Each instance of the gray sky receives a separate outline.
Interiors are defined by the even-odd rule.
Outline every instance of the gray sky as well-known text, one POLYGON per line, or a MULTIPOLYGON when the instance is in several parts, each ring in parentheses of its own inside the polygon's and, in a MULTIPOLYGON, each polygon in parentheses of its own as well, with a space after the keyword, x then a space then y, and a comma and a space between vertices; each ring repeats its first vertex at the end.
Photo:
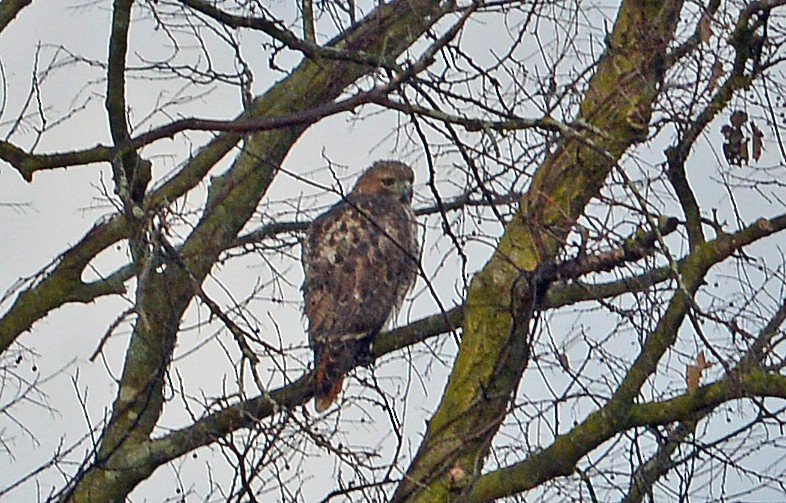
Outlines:
MULTIPOLYGON (((104 359, 88 362, 109 324, 130 305, 127 299, 112 297, 87 305, 66 305, 36 324, 19 342, 36 353, 34 358, 27 353, 15 372, 25 380, 47 379, 37 384, 52 412, 30 402, 13 408, 14 418, 35 434, 34 440, 6 419, 0 419, 0 434, 10 432, 12 456, 0 451, 0 490, 49 460, 59 444, 69 448, 108 414, 128 339, 127 324, 105 345, 104 359)), ((109 167, 94 165, 37 174, 30 185, 8 166, 0 166, 0 203, 20 203, 20 207, 0 207, 2 222, 0 290, 36 273, 112 210, 102 193, 102 184, 112 189, 109 167)), ((291 151, 261 210, 285 219, 304 219, 295 209, 310 209, 331 204, 338 198, 318 187, 337 185, 327 166, 332 162, 345 190, 350 187, 357 172, 378 158, 398 157, 412 163, 417 172, 416 207, 434 203, 426 183, 427 168, 422 150, 405 134, 395 135, 395 114, 373 114, 356 123, 348 113, 322 122, 308 131, 291 151), (318 186, 310 185, 290 175, 306 176, 318 186)), ((375 376, 386 390, 407 399, 394 402, 394 420, 366 401, 329 416, 327 426, 338 420, 345 442, 380 451, 373 463, 383 465, 395 455, 394 423, 403 423, 405 453, 414 453, 426 419, 436 406, 457 346, 450 335, 378 363, 375 376)), ((110 14, 110 1, 63 6, 59 1, 37 0, 0 37, 0 56, 5 74, 5 108, 0 119, 5 132, 27 98, 36 50, 39 46, 39 68, 61 52, 55 48, 63 44, 71 53, 104 61, 110 14)), ((43 138, 37 151, 48 152, 109 142, 102 99, 101 68, 83 64, 60 68, 44 81, 42 98, 49 120, 85 103, 87 108, 43 138)), ((183 382, 195 400, 220 396, 226 387, 234 389, 234 368, 226 353, 238 357, 232 339, 215 324, 191 328, 207 316, 192 309, 179 343, 172 383, 183 382)), ((297 377, 308 360, 298 288, 302 277, 296 247, 293 257, 272 256, 272 265, 286 275, 287 283, 269 283, 248 305, 262 333, 274 339, 279 332, 284 346, 300 346, 299 358, 291 360, 290 377, 297 377), (270 301, 283 293, 284 303, 270 301)), ((422 219, 426 232, 424 267, 437 294, 436 300, 421 278, 398 323, 437 312, 437 300, 448 308, 458 301, 463 285, 460 262, 440 228, 439 219, 422 219)), ((135 501, 159 501, 164 497, 176 497, 177 480, 197 495, 211 494, 207 463, 215 480, 227 477, 231 470, 216 450, 201 449, 196 460, 189 456, 160 470, 133 494, 135 501)), ((698 143, 695 156, 706 161, 707 172, 695 177, 701 199, 718 208, 719 219, 734 223, 734 208, 720 182, 722 177, 757 174, 751 167, 731 171, 719 163, 720 123, 710 128, 710 140, 698 143)), ((617 328, 613 322, 597 318, 591 312, 548 317, 541 350, 551 344, 577 362, 587 353, 578 332, 605 337, 617 328)), ((258 283, 272 280, 271 269, 252 254, 216 269, 220 283, 209 279, 205 289, 225 306, 247 297, 258 283)), ((336 482, 335 457, 307 444, 308 460, 293 454, 290 476, 302 479, 306 502, 321 499, 336 482)), ((128 93, 134 123, 156 111, 161 101, 178 96, 180 83, 129 80, 128 93)), ((143 153, 153 161, 157 181, 178 167, 206 136, 195 134, 191 138, 160 142, 143 153)), ((236 91, 220 86, 202 98, 172 109, 178 113, 220 118, 234 117, 241 105, 236 91)), ((783 211, 779 187, 761 186, 738 190, 737 209, 746 222, 761 214, 769 216, 783 211)), ((132 48, 140 58, 160 57, 170 51, 166 37, 145 19, 132 29, 132 48)), ((488 34, 499 30, 499 19, 485 18, 469 27, 466 37, 478 58, 486 57, 506 40, 488 34)), ((254 65, 256 93, 283 76, 269 71, 257 37, 243 35, 244 57, 254 65)), ((9 501, 34 501, 64 482, 56 470, 48 470, 10 494, 9 501)), ((479 227, 490 236, 468 243, 469 273, 482 266, 502 228, 497 224, 484 224, 479 227)), ((440 191, 448 199, 464 180, 455 151, 440 156, 440 191)), ((545 385, 562 386, 571 378, 552 370, 534 371, 523 392, 533 399, 552 396, 545 385)), ((662 147, 669 138, 666 133, 651 147, 625 163, 635 177, 663 161, 662 147)), ((166 406, 161 426, 174 428, 188 424, 189 417, 178 397, 166 406)), ((107 274, 124 261, 125 248, 107 251, 94 262, 96 273, 107 274)), ((687 357, 695 352, 689 341, 681 358, 665 362, 665 383, 679 378, 687 357)), ((775 265, 780 259, 780 251, 770 240, 757 249, 775 265)), ((583 28, 596 34, 603 24, 598 10, 591 10, 583 28)), ((568 425, 587 414, 585 409, 560 410, 561 424, 568 425)), ((557 45, 561 35, 546 25, 542 31, 546 47, 557 45)), ((15 134, 12 141, 27 148, 35 137, 30 130, 15 134)), ((181 207, 199 208, 205 187, 189 196, 181 207)), ((351 379, 346 393, 378 399, 351 379)), ((782 161, 772 147, 758 165, 775 166, 782 161)), ((263 378, 280 385, 281 376, 269 371, 271 362, 261 365, 263 378)), ((635 354, 637 346, 614 340, 620 354, 635 354)), ((68 459, 79 462, 91 443, 84 441, 68 459)), ((214 64, 227 73, 233 69, 231 53, 214 64)), ((528 432, 533 444, 551 438, 550 432, 528 432)), ((529 54, 530 72, 549 65, 529 54)), ((141 129, 166 120, 162 114, 153 114, 141 129)), ((474 226, 470 219, 455 226, 468 231, 474 226)), ((291 64, 292 57, 284 54, 278 63, 291 64)), ((6 390, 0 397, 0 406, 9 399, 6 390)), ((248 225, 250 229, 261 223, 259 216, 248 225)), ((212 501, 221 501, 221 494, 212 492, 212 501)), ((580 40, 591 41, 584 32, 580 40)))

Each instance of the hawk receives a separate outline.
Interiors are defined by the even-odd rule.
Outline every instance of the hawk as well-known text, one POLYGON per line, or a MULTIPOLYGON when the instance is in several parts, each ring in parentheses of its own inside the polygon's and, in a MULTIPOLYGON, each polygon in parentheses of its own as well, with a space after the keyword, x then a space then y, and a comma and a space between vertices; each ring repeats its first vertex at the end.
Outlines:
POLYGON ((410 167, 398 161, 378 161, 363 173, 347 196, 313 221, 308 230, 303 246, 302 260, 305 273, 303 288, 310 346, 315 354, 315 409, 321 413, 335 400, 341 390, 345 374, 356 365, 370 363, 370 349, 375 337, 401 305, 406 294, 412 288, 417 274, 419 250, 415 217, 411 205, 414 174, 410 167))

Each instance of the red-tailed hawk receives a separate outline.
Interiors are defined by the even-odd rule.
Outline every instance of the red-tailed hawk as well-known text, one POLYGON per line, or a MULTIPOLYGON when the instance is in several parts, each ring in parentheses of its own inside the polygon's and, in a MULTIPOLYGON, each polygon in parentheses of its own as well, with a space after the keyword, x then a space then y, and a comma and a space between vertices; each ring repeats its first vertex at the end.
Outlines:
POLYGON ((303 249, 305 313, 309 321, 309 342, 315 354, 315 407, 318 412, 325 410, 338 396, 346 373, 357 364, 369 364, 369 351, 374 338, 397 310, 414 283, 417 274, 419 250, 415 217, 411 207, 413 172, 407 165, 394 161, 378 161, 363 173, 348 196, 313 221, 308 230, 303 249))

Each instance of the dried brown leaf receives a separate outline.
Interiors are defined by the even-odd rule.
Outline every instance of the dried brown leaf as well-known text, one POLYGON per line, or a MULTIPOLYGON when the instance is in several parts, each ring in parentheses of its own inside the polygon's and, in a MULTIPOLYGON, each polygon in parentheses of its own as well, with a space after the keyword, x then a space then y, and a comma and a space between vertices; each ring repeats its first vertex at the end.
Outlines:
POLYGON ((565 370, 570 370, 570 364, 569 359, 566 353, 565 352, 561 352, 560 354, 559 352, 559 359, 560 363, 565 370))
POLYGON ((741 110, 736 110, 731 114, 730 121, 731 125, 735 128, 739 128, 743 126, 748 119, 747 113, 741 110))
POLYGON ((704 351, 701 351, 698 355, 694 364, 686 365, 686 378, 687 388, 690 393, 698 389, 701 379, 704 370, 712 366, 706 360, 704 351))
POLYGON ((701 18, 699 24, 699 34, 701 42, 706 44, 710 41, 712 34, 712 27, 711 20, 709 16, 705 14, 701 18))
POLYGON ((764 133, 756 126, 755 122, 751 121, 752 139, 752 156, 755 161, 758 161, 761 156, 763 149, 764 151, 763 143, 764 133))

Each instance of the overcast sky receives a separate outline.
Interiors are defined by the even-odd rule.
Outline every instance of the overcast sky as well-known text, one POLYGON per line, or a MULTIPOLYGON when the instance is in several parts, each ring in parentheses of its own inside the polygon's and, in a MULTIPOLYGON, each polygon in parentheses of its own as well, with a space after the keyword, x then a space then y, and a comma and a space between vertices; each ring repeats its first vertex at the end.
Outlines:
MULTIPOLYGON (((130 305, 128 299, 113 296, 88 305, 66 305, 40 321, 18 341, 30 351, 13 371, 30 382, 42 379, 36 386, 47 396, 29 395, 46 405, 25 403, 13 408, 13 417, 34 434, 34 438, 0 415, 0 436, 10 441, 11 453, 0 452, 0 490, 49 460, 59 444, 68 449, 109 412, 128 339, 127 325, 108 341, 102 358, 88 362, 108 326, 130 305)), ((105 164, 36 173, 33 183, 26 183, 10 166, 0 167, 0 216, 2 223, 0 289, 4 290, 39 271, 101 219, 114 211, 102 193, 106 186, 111 193, 111 175, 105 164)), ((319 187, 340 188, 327 166, 332 165, 344 189, 349 189, 357 173, 377 159, 396 157, 410 162, 417 171, 416 207, 428 206, 433 202, 426 184, 426 165, 416 143, 395 133, 396 115, 388 113, 369 116, 357 123, 347 114, 324 121, 309 130, 290 153, 261 210, 293 221, 307 216, 296 210, 324 207, 338 198, 319 187)), ((6 132, 28 98, 37 54, 39 70, 54 58, 65 58, 62 48, 89 59, 105 61, 111 11, 109 1, 64 4, 59 0, 36 0, 0 35, 0 56, 4 73, 1 127, 6 132)), ((381 449, 383 465, 393 455, 395 423, 404 423, 405 450, 414 451, 426 417, 436 407, 456 346, 452 337, 446 335, 435 345, 406 352, 405 358, 378 365, 376 376, 389 389, 405 387, 408 401, 394 404, 398 415, 392 418, 369 406, 343 411, 339 421, 353 443, 381 449), (364 423, 357 422, 369 409, 375 413, 364 423)), ((40 98, 47 108, 44 115, 54 118, 83 105, 85 109, 42 139, 37 151, 48 152, 109 142, 102 97, 102 68, 83 63, 61 68, 46 77, 40 98)), ((201 392, 208 398, 220 395, 235 371, 224 350, 235 351, 227 334, 216 336, 217 325, 189 328, 203 318, 193 311, 179 342, 174 382, 185 382, 195 397, 201 392)), ((304 366, 308 358, 298 287, 302 277, 296 247, 292 257, 273 257, 272 266, 285 274, 289 284, 269 284, 248 304, 263 334, 281 338, 284 346, 301 346, 304 366)), ((422 220, 427 228, 424 265, 436 292, 436 299, 421 279, 398 323, 436 312, 438 303, 448 308, 457 303, 464 285, 459 257, 450 253, 451 244, 439 231, 439 220, 422 220)), ((214 477, 226 476, 230 469, 217 452, 202 449, 196 461, 189 456, 157 471, 154 480, 133 493, 135 501, 159 501, 164 497, 176 497, 177 481, 201 496, 211 492, 206 463, 211 463, 214 477)), ((266 283, 272 278, 270 267, 253 254, 218 268, 222 286, 210 279, 205 288, 225 306, 247 297, 259 282, 266 283)), ((734 223, 734 208, 721 186, 723 171, 717 171, 720 123, 711 129, 710 140, 697 144, 698 155, 707 160, 707 175, 697 178, 700 197, 718 207, 720 219, 734 223)), ((136 123, 151 114, 140 130, 166 119, 154 113, 162 97, 177 97, 178 84, 131 79, 128 88, 132 120, 136 123)), ((335 482, 334 459, 310 445, 306 447, 314 455, 303 465, 292 466, 291 476, 305 478, 303 489, 314 499, 322 497, 335 482)), ((198 134, 159 143, 143 153, 153 161, 157 181, 175 169, 206 137, 198 134)), ((195 113, 203 117, 232 118, 240 108, 239 92, 219 86, 200 99, 175 109, 180 113, 195 113)), ((783 211, 779 187, 752 187, 742 191, 735 207, 744 220, 783 211)), ((161 56, 168 50, 166 38, 145 20, 131 30, 136 58, 161 56)), ((9 501, 34 501, 64 482, 56 470, 49 470, 11 493, 9 501)), ((255 92, 260 92, 284 75, 266 70, 267 55, 253 55, 261 40, 245 35, 244 56, 255 64, 255 92)), ((555 318, 547 332, 574 361, 582 359, 584 348, 565 343, 561 336, 576 329, 575 319, 555 318)), ((482 266, 502 228, 492 225, 484 227, 491 237, 469 245, 469 273, 482 266)), ((455 193, 461 171, 448 169, 459 157, 446 156, 440 160, 446 168, 439 186, 446 198, 455 193)), ((96 274, 108 274, 124 261, 125 250, 118 246, 94 262, 96 274)), ((488 41, 478 52, 487 54, 501 38, 486 36, 494 25, 473 25, 464 39, 488 41)), ((179 405, 167 407, 161 425, 174 428, 188 423, 188 413, 179 405)), ((30 127, 13 135, 14 143, 28 148, 35 137, 30 127)), ((528 383, 527 393, 534 398, 549 393, 537 377, 528 383)), ((579 324, 602 334, 611 329, 583 315, 579 324)), ((780 161, 774 148, 769 150, 760 165, 775 166, 780 161)), ((78 462, 91 445, 83 441, 69 459, 78 462)), ((197 192, 183 206, 197 209, 204 193, 197 192)), ((777 262, 780 250, 770 242, 764 255, 777 262)), ((582 414, 569 410, 564 412, 566 426, 582 414)), ((230 57, 215 64, 229 71, 234 67, 230 57)), ((283 54, 279 63, 291 65, 294 56, 283 54)), ((560 383, 570 376, 541 375, 560 383)), ((633 161, 652 166, 663 159, 633 161)), ((10 399, 6 390, 0 396, 0 406, 10 399)), ((261 223, 261 215, 249 224, 250 229, 261 223)), ((296 377, 302 369, 294 366, 290 377, 296 377)), ((681 368, 683 360, 669 364, 681 368)))

